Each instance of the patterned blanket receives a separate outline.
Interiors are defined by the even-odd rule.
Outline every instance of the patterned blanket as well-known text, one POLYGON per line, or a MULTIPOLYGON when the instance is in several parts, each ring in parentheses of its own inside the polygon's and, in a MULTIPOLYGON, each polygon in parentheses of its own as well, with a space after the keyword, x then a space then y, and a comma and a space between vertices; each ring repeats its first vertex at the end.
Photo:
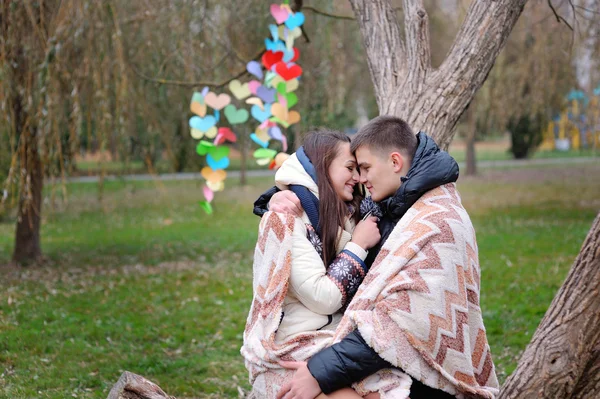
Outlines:
MULTIPOLYGON (((479 301, 480 275, 475 234, 468 215, 462 205, 454 184, 448 184, 424 194, 400 220, 381 250, 375 262, 349 306, 335 334, 325 331, 300 334, 285 342, 276 344, 274 338, 279 323, 291 265, 291 234, 294 224, 294 217, 271 213, 266 214, 261 221, 254 261, 254 296, 244 335, 243 354, 255 397, 266 398, 274 397, 281 386, 293 374, 280 368, 278 360, 306 360, 324 347, 340 340, 357 327, 365 340, 383 358, 421 382, 459 397, 468 396, 493 399, 498 392, 498 384, 483 323, 479 301)), ((385 369, 354 385, 358 393, 379 392, 382 398, 408 398, 411 379, 397 369, 385 369)))

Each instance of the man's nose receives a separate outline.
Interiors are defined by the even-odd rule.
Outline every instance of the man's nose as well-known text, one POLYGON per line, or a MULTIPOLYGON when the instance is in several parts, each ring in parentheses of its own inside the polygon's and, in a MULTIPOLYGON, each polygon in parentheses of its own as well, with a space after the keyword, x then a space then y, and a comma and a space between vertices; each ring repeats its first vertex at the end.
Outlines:
POLYGON ((361 184, 365 184, 367 182, 366 173, 362 171, 361 171, 359 175, 359 180, 361 184))

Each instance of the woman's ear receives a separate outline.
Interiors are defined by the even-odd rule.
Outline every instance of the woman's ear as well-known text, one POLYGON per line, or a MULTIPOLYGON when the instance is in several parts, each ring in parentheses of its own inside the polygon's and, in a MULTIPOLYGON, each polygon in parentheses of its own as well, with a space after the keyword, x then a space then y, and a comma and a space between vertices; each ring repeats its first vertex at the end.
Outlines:
POLYGON ((390 155, 392 163, 394 173, 398 173, 401 171, 404 164, 404 160, 399 152, 392 152, 390 155))

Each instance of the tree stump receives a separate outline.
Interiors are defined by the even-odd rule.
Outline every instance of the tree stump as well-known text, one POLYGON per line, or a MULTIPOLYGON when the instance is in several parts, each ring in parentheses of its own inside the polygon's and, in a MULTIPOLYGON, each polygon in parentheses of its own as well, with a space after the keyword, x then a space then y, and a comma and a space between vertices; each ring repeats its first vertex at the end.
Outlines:
POLYGON ((176 398, 167 394, 157 385, 143 377, 127 371, 125 371, 111 390, 107 398, 108 399, 176 399, 176 398))

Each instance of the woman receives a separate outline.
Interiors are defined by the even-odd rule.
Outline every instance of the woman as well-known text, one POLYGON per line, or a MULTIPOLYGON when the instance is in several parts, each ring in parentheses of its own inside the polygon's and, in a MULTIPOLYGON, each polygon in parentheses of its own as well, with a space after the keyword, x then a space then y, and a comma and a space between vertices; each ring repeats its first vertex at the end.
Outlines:
MULTIPOLYGON (((368 250, 378 242, 380 237, 375 218, 359 221, 358 205, 364 196, 358 184, 359 178, 355 157, 350 151, 350 138, 339 132, 322 130, 309 133, 302 147, 286 161, 276 173, 275 180, 278 188, 292 190, 299 198, 305 211, 301 218, 271 212, 264 215, 261 222, 254 260, 254 296, 244 335, 244 344, 241 351, 249 371, 255 397, 266 398, 274 397, 287 378, 291 378, 292 372, 281 368, 278 361, 289 360, 304 361, 329 344, 345 308, 351 300, 367 271, 364 261, 368 250)), ((347 390, 345 397, 360 397, 351 390, 347 390)))

